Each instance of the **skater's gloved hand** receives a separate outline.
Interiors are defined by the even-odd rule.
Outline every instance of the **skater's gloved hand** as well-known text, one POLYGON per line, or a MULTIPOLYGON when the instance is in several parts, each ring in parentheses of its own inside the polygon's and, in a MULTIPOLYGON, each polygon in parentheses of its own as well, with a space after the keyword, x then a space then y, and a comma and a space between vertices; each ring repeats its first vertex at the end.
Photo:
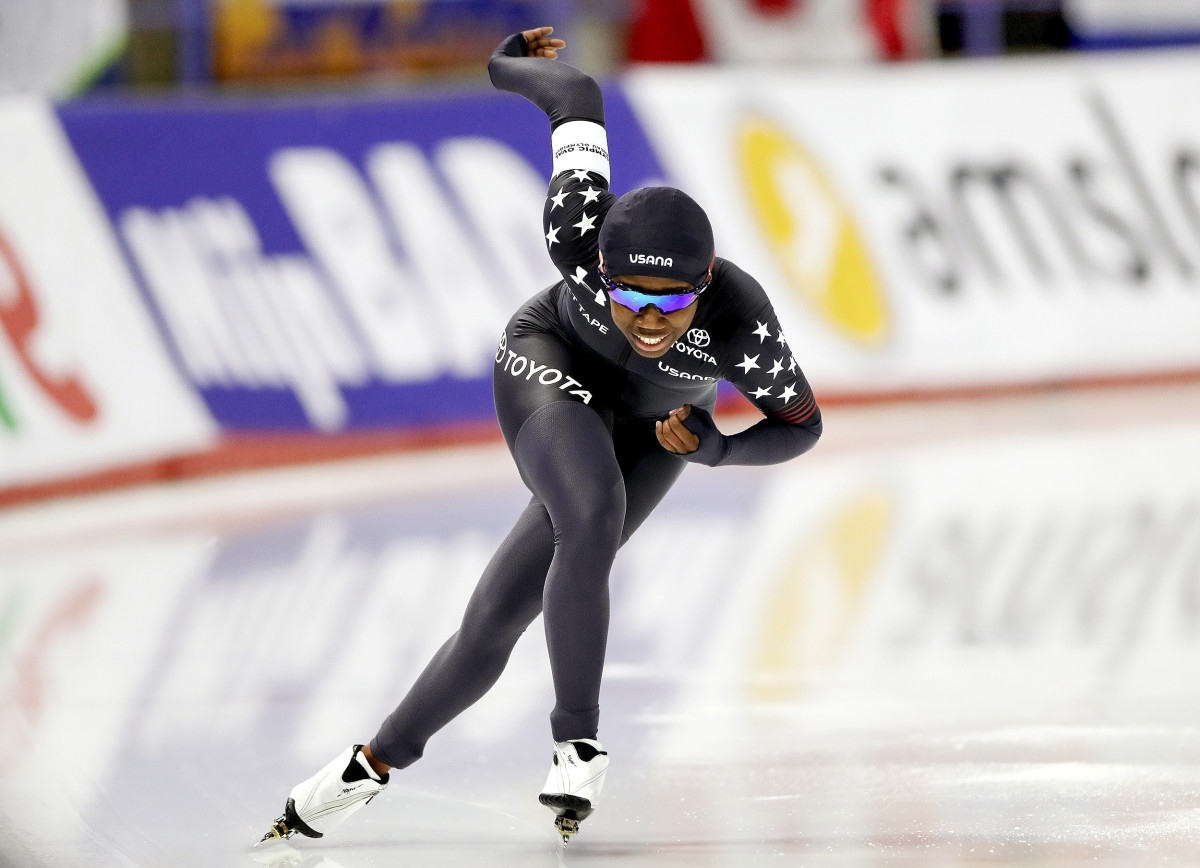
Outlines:
POLYGON ((730 447, 725 436, 719 430, 707 410, 684 404, 681 408, 673 410, 667 419, 656 423, 656 435, 661 445, 669 451, 680 455, 691 462, 714 466, 720 463, 728 454, 730 447))

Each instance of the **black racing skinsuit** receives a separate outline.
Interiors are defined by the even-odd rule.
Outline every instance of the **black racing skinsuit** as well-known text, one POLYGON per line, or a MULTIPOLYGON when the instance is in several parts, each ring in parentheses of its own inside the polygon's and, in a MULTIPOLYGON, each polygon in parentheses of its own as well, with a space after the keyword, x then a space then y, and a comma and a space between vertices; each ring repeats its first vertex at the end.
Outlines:
MULTIPOLYGON (((486 568, 468 604, 460 629, 444 644, 370 743, 373 755, 394 767, 406 767, 422 755, 427 739, 482 696, 498 679, 518 638, 542 611, 556 697, 551 723, 554 741, 597 737, 598 701, 609 621, 608 576, 617 551, 666 494, 688 461, 710 464, 778 464, 809 450, 821 434, 820 412, 761 286, 733 263, 717 258, 711 285, 698 301, 691 329, 667 354, 656 359, 639 356, 614 324, 597 273, 599 228, 615 198, 608 190, 607 162, 579 161, 591 170, 573 166, 569 144, 549 187, 543 220, 549 254, 565 279, 525 303, 506 326, 495 357, 494 394, 499 424, 532 500, 486 568), (760 423, 736 435, 724 437, 710 421, 719 378, 729 381, 766 416, 760 423), (686 457, 670 453, 657 442, 653 423, 687 402, 695 408, 685 424, 700 437, 700 449, 686 457)), ((529 98, 549 115, 553 130, 570 121, 603 126, 603 104, 598 86, 586 74, 558 61, 526 57, 526 41, 518 34, 503 42, 488 65, 494 85, 529 98)))

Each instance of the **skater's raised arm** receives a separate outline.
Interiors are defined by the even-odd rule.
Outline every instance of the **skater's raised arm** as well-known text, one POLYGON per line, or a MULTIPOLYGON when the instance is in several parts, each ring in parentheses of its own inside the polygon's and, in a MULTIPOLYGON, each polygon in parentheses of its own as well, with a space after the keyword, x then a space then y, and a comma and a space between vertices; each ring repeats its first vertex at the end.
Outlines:
POLYGON ((598 265, 597 230, 615 197, 609 192, 610 171, 602 92, 596 82, 585 73, 556 59, 565 41, 551 38, 552 27, 543 27, 511 35, 494 52, 489 63, 489 74, 495 87, 523 96, 539 107, 550 118, 553 165, 543 216, 543 230, 549 256, 565 279, 589 299, 596 293, 601 281, 593 274, 598 265))
POLYGON ((556 59, 558 50, 566 46, 564 41, 550 37, 553 28, 543 27, 512 35, 497 47, 489 62, 489 74, 494 87, 525 97, 539 107, 550 119, 554 158, 552 178, 565 172, 582 170, 599 174, 606 182, 609 178, 609 161, 602 92, 598 84, 586 73, 556 59))
POLYGON ((549 117, 552 129, 572 120, 586 121, 604 126, 603 96, 600 87, 589 75, 574 67, 556 60, 558 50, 566 46, 563 40, 550 38, 553 28, 543 27, 512 35, 499 45, 491 57, 488 67, 490 78, 496 88, 520 95, 534 103, 549 117))

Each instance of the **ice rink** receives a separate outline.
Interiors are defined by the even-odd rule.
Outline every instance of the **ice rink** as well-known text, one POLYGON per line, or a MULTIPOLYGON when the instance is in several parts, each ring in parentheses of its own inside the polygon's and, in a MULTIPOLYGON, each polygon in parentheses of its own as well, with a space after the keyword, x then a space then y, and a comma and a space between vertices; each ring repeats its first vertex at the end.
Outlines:
MULTIPOLYGON (((613 759, 601 806, 566 852, 566 865, 709 866, 1124 866, 1200 864, 1200 386, 1187 384, 826 410, 826 436, 813 453, 780 468, 690 468, 665 504, 621 553, 612 577, 613 612, 600 734, 613 759)), ((433 652, 453 630, 475 578, 527 498, 500 443, 246 474, 33 505, 0 513, 0 864, 7 866, 255 866, 250 848, 280 811, 288 790, 352 742, 367 740, 433 652)), ((549 678, 539 620, 522 641, 496 690, 430 742, 426 757, 326 842, 297 839, 258 858, 294 868, 559 865, 550 813, 535 800, 549 766, 549 678)))

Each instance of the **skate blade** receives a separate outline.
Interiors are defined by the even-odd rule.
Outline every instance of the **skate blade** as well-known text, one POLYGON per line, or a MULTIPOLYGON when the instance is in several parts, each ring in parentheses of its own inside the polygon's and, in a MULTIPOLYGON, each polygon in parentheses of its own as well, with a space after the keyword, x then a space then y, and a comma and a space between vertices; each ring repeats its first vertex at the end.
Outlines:
POLYGON ((556 829, 561 836, 564 846, 569 843, 570 839, 578 833, 579 829, 579 820, 562 816, 555 818, 555 825, 556 829))
POLYGON ((280 816, 259 841, 253 846, 257 847, 265 843, 285 840, 291 837, 295 834, 295 830, 289 828, 286 822, 286 816, 280 816))

